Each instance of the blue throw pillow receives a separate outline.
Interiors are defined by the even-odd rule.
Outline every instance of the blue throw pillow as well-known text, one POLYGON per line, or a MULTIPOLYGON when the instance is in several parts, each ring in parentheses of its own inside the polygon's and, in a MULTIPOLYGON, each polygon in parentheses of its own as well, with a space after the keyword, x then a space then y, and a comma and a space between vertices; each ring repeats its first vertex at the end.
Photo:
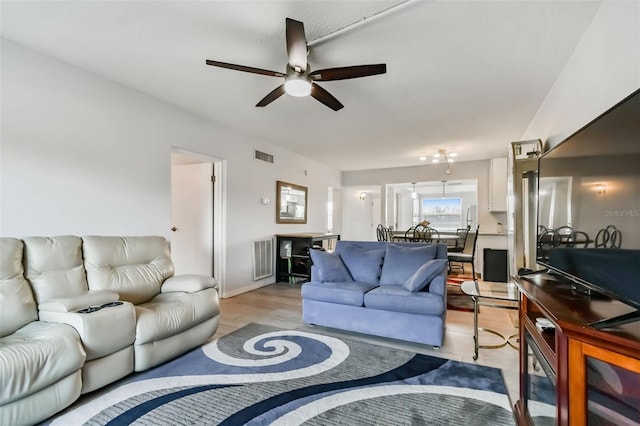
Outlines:
POLYGON ((385 249, 367 249, 354 245, 349 245, 342 250, 340 255, 349 272, 355 281, 378 285, 379 281, 385 254, 385 249))
POLYGON ((412 292, 417 292, 426 288, 436 276, 442 273, 447 266, 447 259, 434 259, 427 262, 420 267, 403 285, 404 288, 412 292))
POLYGON ((411 276, 425 263, 430 260, 435 259, 437 251, 437 245, 429 245, 408 247, 394 244, 389 244, 387 247, 379 285, 403 285, 407 280, 411 276))
POLYGON ((349 272, 338 254, 321 250, 312 249, 310 252, 310 256, 318 276, 313 278, 321 282, 352 282, 353 280, 349 272))

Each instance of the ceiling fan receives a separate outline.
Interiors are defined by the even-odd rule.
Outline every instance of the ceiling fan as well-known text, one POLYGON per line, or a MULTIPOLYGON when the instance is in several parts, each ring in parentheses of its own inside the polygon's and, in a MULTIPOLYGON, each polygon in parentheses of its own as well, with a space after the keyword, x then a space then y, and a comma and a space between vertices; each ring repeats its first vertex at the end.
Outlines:
POLYGON ((282 77, 285 81, 256 104, 256 107, 264 107, 286 93, 292 96, 301 97, 310 95, 314 98, 335 111, 344 107, 336 98, 315 82, 322 81, 332 81, 356 78, 386 73, 386 64, 360 65, 325 69, 311 72, 307 59, 308 50, 303 23, 286 17, 286 42, 288 58, 288 62, 285 73, 222 62, 207 59, 205 64, 229 69, 276 77, 282 77))

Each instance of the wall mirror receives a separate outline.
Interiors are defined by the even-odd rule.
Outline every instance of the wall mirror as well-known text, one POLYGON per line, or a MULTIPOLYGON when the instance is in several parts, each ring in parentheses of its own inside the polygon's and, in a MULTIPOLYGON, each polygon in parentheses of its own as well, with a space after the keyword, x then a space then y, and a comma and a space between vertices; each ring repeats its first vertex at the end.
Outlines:
POLYGON ((276 219, 276 223, 281 224, 289 223, 298 224, 307 224, 307 207, 308 191, 306 187, 281 181, 277 181, 276 219))

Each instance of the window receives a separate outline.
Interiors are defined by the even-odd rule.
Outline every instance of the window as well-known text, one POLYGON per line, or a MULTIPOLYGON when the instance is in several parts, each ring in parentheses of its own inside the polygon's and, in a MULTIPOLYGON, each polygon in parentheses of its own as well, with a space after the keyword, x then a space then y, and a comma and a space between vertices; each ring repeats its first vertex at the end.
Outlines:
POLYGON ((421 200, 421 219, 430 222, 430 226, 438 230, 449 231, 454 231, 458 228, 463 227, 462 206, 462 198, 426 198, 421 200))

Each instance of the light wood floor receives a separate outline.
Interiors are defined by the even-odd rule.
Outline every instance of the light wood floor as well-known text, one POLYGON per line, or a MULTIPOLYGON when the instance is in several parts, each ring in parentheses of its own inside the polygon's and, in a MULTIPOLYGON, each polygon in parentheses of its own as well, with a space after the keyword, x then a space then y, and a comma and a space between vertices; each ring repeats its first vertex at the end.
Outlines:
MULTIPOLYGON (((451 310, 447 311, 446 328, 443 346, 437 350, 429 346, 344 331, 317 326, 311 327, 302 321, 301 308, 300 285, 292 286, 287 283, 280 282, 237 296, 221 300, 221 315, 218 329, 213 338, 218 338, 251 323, 257 323, 292 329, 304 328, 324 334, 404 349, 410 351, 471 363, 476 363, 502 369, 512 404, 518 399, 518 351, 507 345, 498 349, 480 349, 478 361, 473 361, 473 313, 451 310)), ((516 333, 517 329, 514 325, 514 320, 517 316, 517 311, 485 307, 480 307, 479 326, 494 330, 506 336, 516 333)), ((480 345, 488 345, 500 343, 500 338, 489 333, 480 331, 480 345)))

